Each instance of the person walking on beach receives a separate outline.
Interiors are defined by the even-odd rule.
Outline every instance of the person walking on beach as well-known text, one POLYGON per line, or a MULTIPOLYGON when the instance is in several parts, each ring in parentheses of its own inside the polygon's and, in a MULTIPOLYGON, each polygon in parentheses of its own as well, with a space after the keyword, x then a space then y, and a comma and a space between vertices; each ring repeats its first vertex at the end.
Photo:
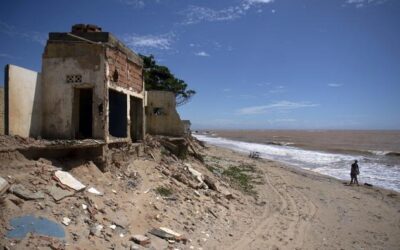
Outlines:
POLYGON ((358 162, 356 159, 353 164, 351 166, 351 173, 350 171, 351 180, 350 185, 352 185, 354 183, 358 185, 359 185, 358 181, 357 176, 358 175, 360 174, 359 169, 358 162))

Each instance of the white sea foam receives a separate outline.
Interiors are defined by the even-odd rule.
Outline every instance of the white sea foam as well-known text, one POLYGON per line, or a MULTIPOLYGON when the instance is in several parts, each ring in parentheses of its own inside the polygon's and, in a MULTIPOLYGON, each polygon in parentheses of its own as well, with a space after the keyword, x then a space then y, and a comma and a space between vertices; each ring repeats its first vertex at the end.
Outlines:
MULTIPOLYGON (((356 158, 359 162, 361 175, 359 180, 375 185, 394 190, 400 192, 400 163, 390 166, 383 163, 381 157, 368 157, 357 155, 349 155, 321 152, 309 150, 288 146, 269 145, 230 140, 230 139, 194 134, 195 137, 207 143, 245 153, 256 151, 259 152, 261 157, 286 163, 298 167, 334 177, 340 179, 349 180, 350 165, 356 158)), ((384 156, 380 152, 375 155, 384 156)))
POLYGON ((389 151, 383 151, 369 150, 371 151, 367 151, 375 155, 382 156, 386 155, 391 152, 389 151))

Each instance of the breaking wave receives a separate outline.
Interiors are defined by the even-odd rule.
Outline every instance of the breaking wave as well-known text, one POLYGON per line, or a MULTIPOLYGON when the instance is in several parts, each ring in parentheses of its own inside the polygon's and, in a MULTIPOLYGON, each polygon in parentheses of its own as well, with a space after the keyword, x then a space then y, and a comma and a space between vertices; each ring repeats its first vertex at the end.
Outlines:
POLYGON ((359 162, 360 170, 361 174, 359 178, 361 182, 365 182, 382 187, 400 192, 400 162, 395 162, 395 164, 386 164, 383 158, 396 152, 386 152, 374 151, 374 153, 370 151, 370 155, 358 154, 347 154, 331 153, 307 150, 287 145, 281 145, 252 143, 202 135, 194 134, 195 138, 210 144, 234 150, 242 153, 259 152, 261 157, 264 158, 282 162, 287 164, 344 180, 349 180, 350 165, 356 158, 359 162))

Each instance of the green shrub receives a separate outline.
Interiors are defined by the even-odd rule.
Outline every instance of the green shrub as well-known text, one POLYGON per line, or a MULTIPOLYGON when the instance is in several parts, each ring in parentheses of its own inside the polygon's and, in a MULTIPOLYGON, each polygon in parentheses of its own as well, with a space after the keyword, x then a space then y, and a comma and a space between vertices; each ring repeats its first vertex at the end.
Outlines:
POLYGON ((166 187, 160 186, 161 187, 157 187, 155 190, 155 192, 162 196, 167 197, 172 195, 173 194, 172 190, 166 187))
POLYGON ((228 178, 232 185, 239 189, 240 190, 248 194, 255 194, 254 188, 252 184, 253 177, 247 173, 249 169, 235 166, 230 166, 228 169, 224 170, 222 174, 228 178))

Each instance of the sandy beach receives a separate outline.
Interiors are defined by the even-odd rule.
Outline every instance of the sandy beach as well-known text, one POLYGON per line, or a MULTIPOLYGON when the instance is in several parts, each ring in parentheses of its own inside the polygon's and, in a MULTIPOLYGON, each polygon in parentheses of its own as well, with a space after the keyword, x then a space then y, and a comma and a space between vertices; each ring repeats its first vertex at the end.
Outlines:
MULTIPOLYGON (((292 168, 276 162, 261 159, 252 161, 262 172, 266 184, 257 187, 259 199, 265 201, 265 206, 257 213, 248 218, 248 224, 239 226, 243 230, 234 235, 241 235, 228 240, 223 244, 225 249, 400 249, 400 198, 398 193, 374 187, 361 186, 347 186, 341 181, 309 171, 304 171, 292 168)), ((235 160, 248 160, 245 156, 232 151, 211 146, 207 153, 224 159, 235 160)))
POLYGON ((14 151, 0 153, 0 175, 13 186, 20 185, 26 188, 25 195, 31 195, 35 192, 42 192, 44 196, 40 199, 26 199, 10 191, 2 195, 0 215, 0 245, 15 249, 115 249, 280 249, 400 249, 400 193, 374 187, 345 185, 342 181, 313 172, 297 169, 268 159, 251 159, 248 155, 209 145, 203 147, 195 142, 195 147, 204 159, 203 163, 190 155, 181 161, 151 140, 142 156, 125 155, 116 161, 110 172, 103 173, 91 162, 82 162, 69 159, 64 162, 51 159, 31 160, 14 151), (65 232, 65 238, 59 239, 30 233, 21 239, 7 238, 8 232, 13 229, 9 222, 14 218, 25 215, 41 216, 57 223, 65 232), (68 167, 68 171, 88 187, 96 187, 103 195, 97 195, 87 191, 73 192, 61 200, 56 201, 49 190, 59 185, 53 176, 55 170, 68 167), (183 235, 187 241, 167 240, 151 235, 150 230, 159 227, 167 227, 183 235), (144 247, 132 242, 132 235, 138 234, 147 236, 150 243, 144 247), (201 173, 209 188, 204 187, 192 173, 201 173), (66 217, 70 219, 70 223, 62 224, 66 217), (97 231, 93 228, 97 225, 103 226, 97 231), (195 170, 188 171, 189 167, 195 170))

